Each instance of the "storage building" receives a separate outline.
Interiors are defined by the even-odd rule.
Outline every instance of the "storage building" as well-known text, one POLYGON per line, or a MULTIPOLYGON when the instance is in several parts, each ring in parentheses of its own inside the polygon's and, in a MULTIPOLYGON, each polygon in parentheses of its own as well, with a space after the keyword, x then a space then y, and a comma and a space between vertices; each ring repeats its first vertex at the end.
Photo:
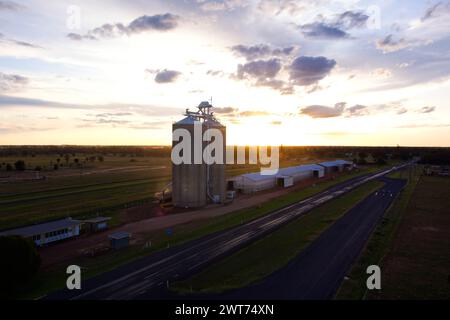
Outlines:
POLYGON ((343 169, 351 169, 353 165, 353 163, 349 161, 343 160, 333 160, 335 161, 330 161, 319 163, 319 165, 324 167, 325 168, 325 172, 326 174, 334 172, 341 172, 345 170, 343 169))
POLYGON ((112 219, 109 217, 97 217, 89 219, 83 221, 85 226, 86 230, 90 232, 95 232, 104 230, 108 228, 108 221, 112 219))
POLYGON ((69 218, 33 225, 23 227, 4 231, 0 232, 0 236, 6 236, 10 235, 21 236, 25 238, 31 239, 37 246, 41 246, 47 244, 78 236, 80 233, 80 227, 83 222, 78 220, 74 220, 69 218))
POLYGON ((279 169, 278 173, 274 175, 261 175, 261 173, 248 173, 234 178, 234 188, 244 193, 252 193, 272 188, 278 185, 284 187, 288 187, 300 181, 316 177, 316 178, 320 178, 324 176, 324 167, 314 164, 309 164, 307 165, 301 165, 279 169))
POLYGON ((128 246, 131 236, 131 234, 127 232, 123 231, 119 231, 109 235, 110 243, 111 248, 118 249, 120 249, 128 246))

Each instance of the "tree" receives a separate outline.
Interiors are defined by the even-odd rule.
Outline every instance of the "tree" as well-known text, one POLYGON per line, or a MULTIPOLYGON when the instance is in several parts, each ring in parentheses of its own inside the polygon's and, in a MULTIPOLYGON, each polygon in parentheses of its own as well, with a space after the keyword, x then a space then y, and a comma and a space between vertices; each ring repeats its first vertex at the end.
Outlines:
POLYGON ((24 171, 26 168, 25 162, 23 160, 19 160, 17 161, 16 161, 14 165, 16 170, 19 171, 24 171))
POLYGON ((98 156, 97 158, 99 162, 103 162, 104 161, 104 157, 102 156, 98 156))
POLYGON ((39 255, 33 242, 24 238, 17 236, 0 236, 0 251, 2 255, 2 259, 0 261, 0 298, 10 298, 27 285, 35 276, 40 266, 41 260, 39 255))
POLYGON ((58 164, 54 164, 53 168, 54 170, 58 170, 59 168, 58 164))
POLYGON ((9 163, 7 163, 6 167, 6 171, 12 171, 13 169, 12 165, 9 163))

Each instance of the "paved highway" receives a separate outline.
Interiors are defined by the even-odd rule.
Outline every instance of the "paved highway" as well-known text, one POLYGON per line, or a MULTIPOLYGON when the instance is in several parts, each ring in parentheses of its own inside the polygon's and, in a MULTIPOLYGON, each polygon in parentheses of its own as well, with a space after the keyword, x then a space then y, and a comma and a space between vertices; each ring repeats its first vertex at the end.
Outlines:
POLYGON ((364 183, 381 177, 398 168, 394 168, 378 173, 355 178, 337 185, 309 198, 234 228, 209 235, 182 245, 158 252, 134 262, 128 264, 115 270, 82 282, 82 290, 64 290, 48 295, 46 299, 120 299, 161 298, 165 288, 171 281, 188 277, 212 262, 240 249, 263 236, 275 230, 286 223, 295 219, 312 209, 359 186, 364 183))
POLYGON ((311 299, 317 300, 332 299, 347 273, 365 245, 369 236, 387 209, 405 185, 405 180, 381 178, 385 183, 383 188, 373 193, 346 213, 342 218, 337 221, 317 239, 284 267, 265 278, 260 283, 219 296, 216 298, 237 299, 273 299, 288 300, 311 299))

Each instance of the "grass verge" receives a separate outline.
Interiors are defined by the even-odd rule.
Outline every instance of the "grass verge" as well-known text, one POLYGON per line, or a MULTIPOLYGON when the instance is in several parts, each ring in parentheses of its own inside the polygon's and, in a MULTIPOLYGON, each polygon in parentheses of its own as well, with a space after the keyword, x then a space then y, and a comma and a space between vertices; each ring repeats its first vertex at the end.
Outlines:
POLYGON ((409 172, 408 170, 394 172, 388 176, 394 178, 407 179, 407 183, 404 189, 397 198, 385 214, 381 221, 376 228, 359 258, 352 268, 347 279, 343 283, 336 294, 335 299, 342 300, 359 300, 364 299, 367 290, 366 283, 367 276, 366 269, 368 265, 379 265, 381 261, 388 251, 396 233, 397 228, 406 209, 419 179, 421 171, 421 167, 416 167, 414 171, 409 172))

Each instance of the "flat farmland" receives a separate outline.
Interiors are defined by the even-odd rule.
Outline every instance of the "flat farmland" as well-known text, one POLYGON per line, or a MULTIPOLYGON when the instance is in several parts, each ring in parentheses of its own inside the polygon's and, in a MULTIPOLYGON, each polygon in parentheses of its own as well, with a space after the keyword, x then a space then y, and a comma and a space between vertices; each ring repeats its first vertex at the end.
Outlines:
MULTIPOLYGON (((145 156, 137 157, 104 155, 101 162, 96 155, 77 155, 66 158, 56 154, 30 157, 0 157, 0 229, 10 228, 68 216, 76 218, 87 217, 100 214, 114 217, 112 223, 117 223, 116 217, 121 210, 147 202, 152 201, 155 193, 162 190, 171 180, 171 162, 169 157, 153 157, 145 156), (6 171, 6 164, 14 165, 17 160, 23 160, 27 166, 24 172, 6 171), (58 164, 58 169, 54 170, 54 164, 58 164), (40 167, 40 172, 33 169, 40 167)), ((227 177, 258 170, 258 165, 228 165, 227 169, 227 177)), ((300 163, 312 163, 322 161, 317 159, 295 159, 281 162, 281 166, 296 165, 300 163)))
MULTIPOLYGON (((99 162, 80 168, 63 167, 57 170, 43 170, 38 173, 29 171, 21 172, 12 172, 2 171, 0 175, 3 180, 0 186, 0 228, 7 228, 52 219, 68 216, 87 216, 108 211, 109 215, 122 208, 134 205, 140 201, 148 201, 152 199, 155 192, 160 191, 170 181, 171 175, 170 159, 164 158, 151 158, 147 157, 128 159, 120 157, 105 157, 104 162, 99 162), (40 179, 35 178, 38 174, 40 179)), ((49 159, 32 158, 36 165, 42 165, 50 160, 49 159)), ((0 162, 15 163, 15 159, 0 159, 0 162)), ((29 159, 23 159, 28 165, 29 159)))

